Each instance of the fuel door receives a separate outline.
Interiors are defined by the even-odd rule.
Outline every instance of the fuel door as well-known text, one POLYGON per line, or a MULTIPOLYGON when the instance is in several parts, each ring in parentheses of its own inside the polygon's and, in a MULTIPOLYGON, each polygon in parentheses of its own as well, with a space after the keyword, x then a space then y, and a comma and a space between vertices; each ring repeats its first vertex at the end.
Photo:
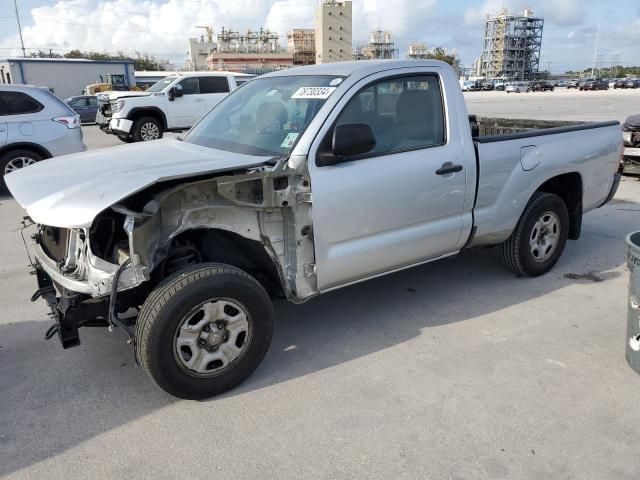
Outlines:
POLYGON ((536 146, 526 146, 521 148, 521 156, 520 160, 523 171, 528 171, 532 170, 537 167, 541 163, 540 154, 536 146))

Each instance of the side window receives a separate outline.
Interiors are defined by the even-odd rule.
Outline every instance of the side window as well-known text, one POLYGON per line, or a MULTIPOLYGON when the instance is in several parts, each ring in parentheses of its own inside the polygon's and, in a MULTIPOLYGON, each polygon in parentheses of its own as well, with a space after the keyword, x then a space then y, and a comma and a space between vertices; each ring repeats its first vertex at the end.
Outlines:
POLYGON ((6 92, 0 92, 0 116, 9 115, 25 114, 38 112, 44 108, 44 106, 28 95, 21 92, 6 92))
POLYGON ((77 107, 84 107, 88 105, 88 100, 85 98, 78 98, 80 99, 76 99, 72 104, 72 106, 77 107))
POLYGON ((197 94, 200 93, 199 85, 197 77, 189 77, 184 79, 179 83, 183 91, 183 95, 197 94))
POLYGON ((200 93, 204 94, 219 93, 226 93, 230 91, 229 87, 229 83, 227 77, 221 76, 222 77, 210 76, 198 77, 200 89, 200 93))
POLYGON ((439 80, 436 75, 422 75, 418 76, 399 77, 389 80, 384 80, 364 88, 349 101, 340 115, 336 123, 364 123, 369 125, 373 131, 376 139, 376 145, 370 153, 377 154, 442 145, 445 143, 444 111, 439 80))
POLYGON ((90 106, 96 106, 98 105, 98 101, 96 97, 91 97, 87 99, 89 100, 88 101, 90 106))

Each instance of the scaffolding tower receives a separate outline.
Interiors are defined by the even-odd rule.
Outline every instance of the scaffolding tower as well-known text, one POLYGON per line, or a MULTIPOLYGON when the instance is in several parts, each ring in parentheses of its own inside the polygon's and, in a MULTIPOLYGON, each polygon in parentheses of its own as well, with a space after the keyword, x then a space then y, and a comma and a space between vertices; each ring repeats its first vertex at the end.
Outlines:
POLYGON ((288 49, 289 53, 293 54, 293 61, 294 65, 307 65, 315 63, 316 50, 315 47, 315 29, 293 29, 288 31, 287 37, 288 49))
POLYGON ((406 57, 408 59, 429 59, 429 52, 428 48, 426 44, 422 42, 414 42, 409 44, 406 57))
POLYGON ((390 32, 379 30, 372 32, 370 38, 370 42, 360 50, 364 59, 397 59, 399 54, 399 49, 395 48, 395 44, 391 41, 391 36, 390 32))
POLYGON ((511 15, 504 9, 500 14, 493 16, 488 16, 486 21, 483 51, 481 57, 481 74, 487 78, 499 78, 513 80, 533 80, 537 78, 539 72, 540 56, 544 19, 540 17, 534 17, 532 10, 525 10, 522 15, 511 15))

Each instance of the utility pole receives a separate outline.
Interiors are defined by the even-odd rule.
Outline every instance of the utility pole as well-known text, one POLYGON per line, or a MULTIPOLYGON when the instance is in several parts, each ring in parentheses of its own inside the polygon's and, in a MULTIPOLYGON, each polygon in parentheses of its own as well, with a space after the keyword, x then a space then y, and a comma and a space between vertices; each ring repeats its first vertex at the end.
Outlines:
POLYGON ((26 57, 26 50, 25 50, 21 27, 18 10, 17 4, 17 0, 14 0, 14 4, 16 17, 19 33, 20 38, 23 57, 26 57))
POLYGON ((594 78, 595 67, 597 54, 599 37, 600 23, 600 21, 597 26, 595 43, 593 60, 591 74, 591 78, 594 78))

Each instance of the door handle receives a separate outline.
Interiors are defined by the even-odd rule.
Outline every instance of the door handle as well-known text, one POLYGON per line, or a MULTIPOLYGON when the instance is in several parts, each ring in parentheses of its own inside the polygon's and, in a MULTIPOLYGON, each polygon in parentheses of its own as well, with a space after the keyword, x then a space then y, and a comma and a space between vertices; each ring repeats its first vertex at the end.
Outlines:
POLYGON ((440 167, 435 173, 438 175, 445 175, 455 173, 457 173, 463 170, 463 166, 461 165, 456 165, 450 162, 447 162, 440 167))

